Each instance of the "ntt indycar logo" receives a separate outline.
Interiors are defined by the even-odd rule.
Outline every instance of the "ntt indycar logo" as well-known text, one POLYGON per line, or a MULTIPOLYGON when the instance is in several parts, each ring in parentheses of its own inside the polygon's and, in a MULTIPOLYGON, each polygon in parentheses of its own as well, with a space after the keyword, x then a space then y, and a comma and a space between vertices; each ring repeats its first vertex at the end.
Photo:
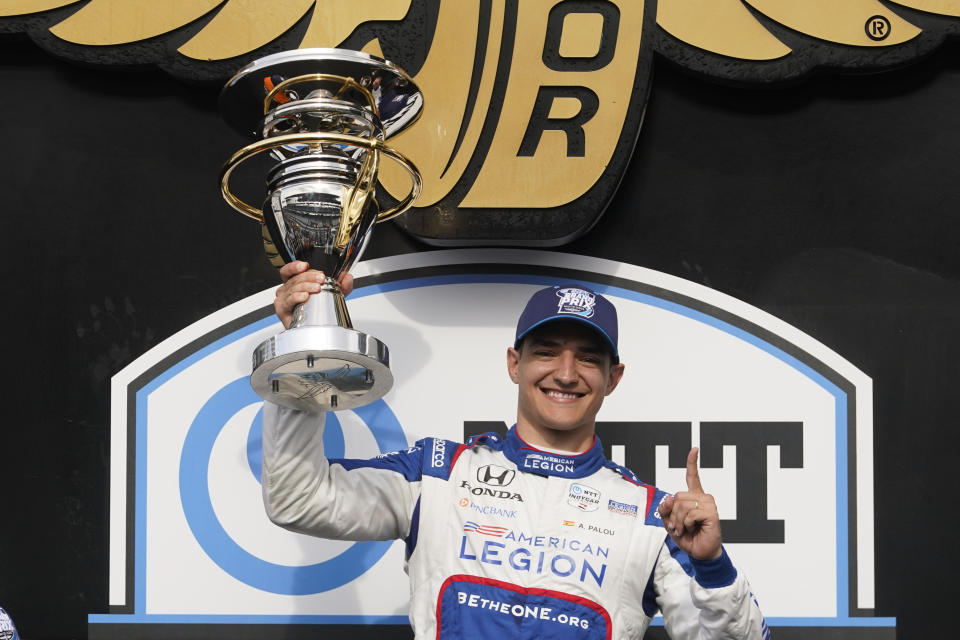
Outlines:
POLYGON ((579 510, 585 512, 595 511, 599 508, 600 500, 600 492, 592 487, 577 483, 573 483, 570 487, 567 502, 579 510))

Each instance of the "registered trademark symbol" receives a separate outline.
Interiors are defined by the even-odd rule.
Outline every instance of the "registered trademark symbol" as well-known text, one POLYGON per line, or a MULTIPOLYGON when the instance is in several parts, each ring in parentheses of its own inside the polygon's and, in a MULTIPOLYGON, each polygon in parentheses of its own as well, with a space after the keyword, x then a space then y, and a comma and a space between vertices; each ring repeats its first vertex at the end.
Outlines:
POLYGON ((884 40, 890 35, 891 23, 885 16, 880 15, 876 15, 869 18, 866 22, 864 27, 866 34, 871 40, 878 41, 884 40))

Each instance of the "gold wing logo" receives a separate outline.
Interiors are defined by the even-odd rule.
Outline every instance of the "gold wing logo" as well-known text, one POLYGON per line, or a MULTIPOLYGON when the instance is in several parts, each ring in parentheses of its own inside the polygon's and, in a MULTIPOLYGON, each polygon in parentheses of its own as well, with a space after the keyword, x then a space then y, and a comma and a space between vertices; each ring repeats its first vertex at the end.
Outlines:
POLYGON ((818 67, 852 70, 874 71, 897 66, 919 58, 941 44, 946 36, 960 32, 960 0, 948 0, 794 0, 660 0, 657 17, 659 28, 655 48, 659 53, 683 66, 716 78, 747 82, 784 80, 806 74, 818 67))
MULTIPOLYGON (((567 0, 88 0, 8 0, 0 5, 0 30, 25 31, 39 44, 59 55, 101 63, 154 63, 179 76, 223 81, 246 62, 272 51, 302 47, 348 47, 394 60, 412 74, 426 97, 423 115, 394 145, 418 165, 425 181, 418 208, 397 220, 407 231, 427 242, 444 245, 503 244, 548 246, 562 244, 582 235, 595 223, 612 198, 635 146, 647 97, 654 51, 682 66, 714 78, 750 83, 779 81, 804 75, 817 67, 875 71, 904 64, 934 49, 950 34, 960 32, 960 0, 567 0)), ((406 186, 405 177, 386 170, 381 179, 387 193, 399 195, 406 186)))
POLYGON ((94 0, 84 3, 73 0, 14 0, 0 4, 0 15, 7 16, 30 14, 71 7, 79 9, 49 27, 49 32, 58 38, 72 44, 98 47, 142 42, 177 31, 196 21, 203 21, 202 28, 175 49, 177 55, 197 61, 225 60, 260 50, 306 19, 307 23, 298 47, 333 47, 344 41, 359 24, 374 20, 400 20, 408 11, 410 0, 319 0, 128 0, 94 0))

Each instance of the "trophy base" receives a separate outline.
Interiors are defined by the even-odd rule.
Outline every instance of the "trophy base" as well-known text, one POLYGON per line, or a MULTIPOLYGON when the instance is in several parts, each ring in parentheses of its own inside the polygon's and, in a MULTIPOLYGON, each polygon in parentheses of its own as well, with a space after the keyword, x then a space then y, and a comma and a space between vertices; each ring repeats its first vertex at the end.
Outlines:
POLYGON ((381 341, 362 332, 334 325, 310 325, 289 329, 261 343, 253 352, 253 372, 250 379, 254 391, 264 399, 285 407, 315 413, 351 409, 371 403, 385 395, 393 385, 393 376, 389 368, 389 350, 381 341))

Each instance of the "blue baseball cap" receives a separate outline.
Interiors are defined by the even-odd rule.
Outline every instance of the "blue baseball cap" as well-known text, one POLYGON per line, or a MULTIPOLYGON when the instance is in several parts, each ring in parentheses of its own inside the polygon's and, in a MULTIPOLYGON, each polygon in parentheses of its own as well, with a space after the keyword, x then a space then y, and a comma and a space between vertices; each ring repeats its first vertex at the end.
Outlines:
POLYGON ((619 363, 618 342, 618 325, 616 309, 612 303, 599 294, 580 285, 569 285, 557 285, 540 290, 533 294, 520 316, 517 327, 514 348, 518 348, 524 337, 536 328, 548 323, 561 320, 579 322, 596 331, 611 350, 613 364, 619 363))

